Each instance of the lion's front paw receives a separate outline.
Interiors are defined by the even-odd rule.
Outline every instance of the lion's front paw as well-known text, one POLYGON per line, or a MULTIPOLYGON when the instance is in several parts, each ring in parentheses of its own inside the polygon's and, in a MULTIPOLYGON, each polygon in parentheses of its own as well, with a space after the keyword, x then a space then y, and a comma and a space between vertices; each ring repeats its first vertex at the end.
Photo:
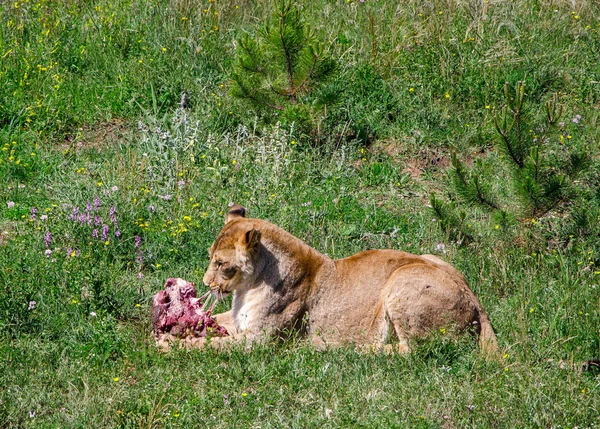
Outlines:
POLYGON ((180 342, 180 347, 184 347, 187 349, 201 349, 205 347, 207 343, 207 341, 206 337, 193 337, 191 336, 186 338, 180 342))
POLYGON ((179 338, 170 334, 161 334, 156 336, 156 345, 157 349, 161 352, 169 352, 173 346, 178 346, 181 350, 182 348, 189 349, 200 349, 205 347, 207 343, 207 339, 204 337, 198 337, 190 336, 183 338, 179 338))

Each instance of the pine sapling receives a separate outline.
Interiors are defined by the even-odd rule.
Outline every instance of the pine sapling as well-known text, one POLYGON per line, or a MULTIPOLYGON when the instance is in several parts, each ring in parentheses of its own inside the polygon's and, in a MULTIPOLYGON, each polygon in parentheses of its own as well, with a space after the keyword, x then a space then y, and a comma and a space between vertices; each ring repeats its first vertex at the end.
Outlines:
MULTIPOLYGON (((545 104, 545 114, 541 123, 531 124, 531 116, 525 103, 525 82, 519 82, 512 93, 508 83, 504 86, 506 104, 494 119, 495 127, 498 133, 497 148, 503 156, 505 168, 494 170, 509 177, 499 177, 501 184, 506 182, 504 199, 500 197, 492 185, 494 178, 490 177, 493 172, 489 169, 485 170, 480 162, 476 163, 477 168, 467 169, 458 157, 453 153, 450 173, 454 190, 462 200, 472 206, 477 206, 491 213, 497 228, 506 226, 517 218, 534 218, 543 216, 568 201, 572 201, 576 196, 573 180, 590 165, 590 159, 583 151, 564 145, 564 136, 559 125, 562 109, 555 94, 545 104), (556 145, 559 140, 562 146, 556 145)), ((453 229, 460 231, 463 227, 457 216, 451 214, 451 205, 445 205, 433 196, 431 202, 435 215, 445 220, 439 223, 444 230, 453 229)))
POLYGON ((276 3, 275 11, 254 36, 246 34, 237 41, 237 57, 232 76, 231 94, 246 101, 259 113, 264 115, 275 112, 292 117, 304 111, 310 111, 310 106, 306 98, 317 87, 334 74, 337 65, 330 57, 325 46, 317 40, 313 32, 302 18, 300 8, 288 0, 281 0, 276 3))

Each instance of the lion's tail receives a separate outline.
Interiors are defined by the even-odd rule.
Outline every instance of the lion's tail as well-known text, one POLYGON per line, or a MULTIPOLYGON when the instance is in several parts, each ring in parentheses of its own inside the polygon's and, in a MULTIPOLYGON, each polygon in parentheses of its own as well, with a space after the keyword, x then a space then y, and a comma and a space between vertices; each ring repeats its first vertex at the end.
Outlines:
POLYGON ((498 350, 498 346, 497 339, 490 321, 484 309, 479 304, 478 309, 478 320, 480 327, 479 340, 479 344, 482 351, 488 356, 495 354, 498 350))

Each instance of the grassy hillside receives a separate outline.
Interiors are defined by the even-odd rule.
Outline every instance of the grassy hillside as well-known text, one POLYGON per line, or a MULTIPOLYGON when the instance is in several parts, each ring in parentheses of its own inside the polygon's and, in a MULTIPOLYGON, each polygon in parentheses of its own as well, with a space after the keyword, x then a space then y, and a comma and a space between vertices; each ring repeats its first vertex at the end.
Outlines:
POLYGON ((318 1, 300 3, 301 15, 338 66, 334 76, 301 98, 302 123, 286 112, 268 111, 231 95, 232 76, 242 35, 254 36, 273 10, 272 2, 163 0, 28 1, 0 2, 0 427, 419 427, 529 427, 578 428, 600 426, 600 379, 597 371, 582 371, 582 362, 600 358, 600 67, 600 10, 595 2, 537 1, 428 2, 318 1), (492 319, 502 352, 500 361, 486 362, 471 337, 455 341, 438 332, 408 356, 363 355, 350 349, 317 352, 298 339, 260 346, 250 352, 180 351, 164 354, 155 349, 150 330, 150 300, 169 277, 185 277, 202 289, 202 276, 208 262, 207 249, 220 229, 229 202, 243 203, 250 215, 271 220, 332 257, 343 257, 368 248, 392 248, 439 255, 462 271, 492 319), (525 81, 529 117, 535 125, 544 120, 544 105, 555 94, 563 111, 556 130, 541 147, 559 163, 577 150, 585 152, 588 168, 574 179, 561 203, 539 216, 531 216, 511 190, 513 178, 494 123, 506 101, 503 84, 525 81), (466 201, 453 183, 451 154, 482 175, 511 216, 509 223, 466 201), (433 192, 461 223, 449 228, 429 207, 433 192))

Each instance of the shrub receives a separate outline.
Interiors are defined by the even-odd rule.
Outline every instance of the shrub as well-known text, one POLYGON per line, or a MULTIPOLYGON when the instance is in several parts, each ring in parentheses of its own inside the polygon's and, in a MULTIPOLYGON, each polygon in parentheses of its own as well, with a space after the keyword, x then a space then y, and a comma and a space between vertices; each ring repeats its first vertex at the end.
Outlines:
MULTIPOLYGON (((585 144, 573 137, 563 122, 559 122, 562 111, 556 93, 545 103, 545 118, 537 121, 535 114, 525 103, 525 82, 518 82, 513 96, 507 82, 504 87, 506 104, 493 120, 498 134, 496 149, 501 161, 501 167, 479 158, 470 169, 455 153, 452 157, 451 181, 454 194, 462 201, 471 206, 475 206, 491 214, 496 224, 505 228, 518 219, 531 219, 533 223, 539 218, 560 207, 569 205, 577 199, 580 191, 576 179, 591 164, 585 149, 585 144)), ((463 228, 464 213, 459 216, 454 213, 451 205, 446 205, 432 194, 431 204, 435 213, 440 219, 440 226, 446 230, 453 228, 452 237, 471 236, 463 228)))
POLYGON ((278 2, 272 15, 257 32, 255 36, 245 35, 237 41, 237 58, 232 76, 233 84, 231 90, 231 94, 248 102, 261 117, 268 118, 275 114, 287 123, 295 123, 301 130, 310 131, 315 117, 319 111, 309 104, 307 97, 312 91, 334 74, 336 68, 335 63, 329 56, 326 47, 318 41, 306 22, 302 19, 300 9, 289 1, 283 0, 278 2))

